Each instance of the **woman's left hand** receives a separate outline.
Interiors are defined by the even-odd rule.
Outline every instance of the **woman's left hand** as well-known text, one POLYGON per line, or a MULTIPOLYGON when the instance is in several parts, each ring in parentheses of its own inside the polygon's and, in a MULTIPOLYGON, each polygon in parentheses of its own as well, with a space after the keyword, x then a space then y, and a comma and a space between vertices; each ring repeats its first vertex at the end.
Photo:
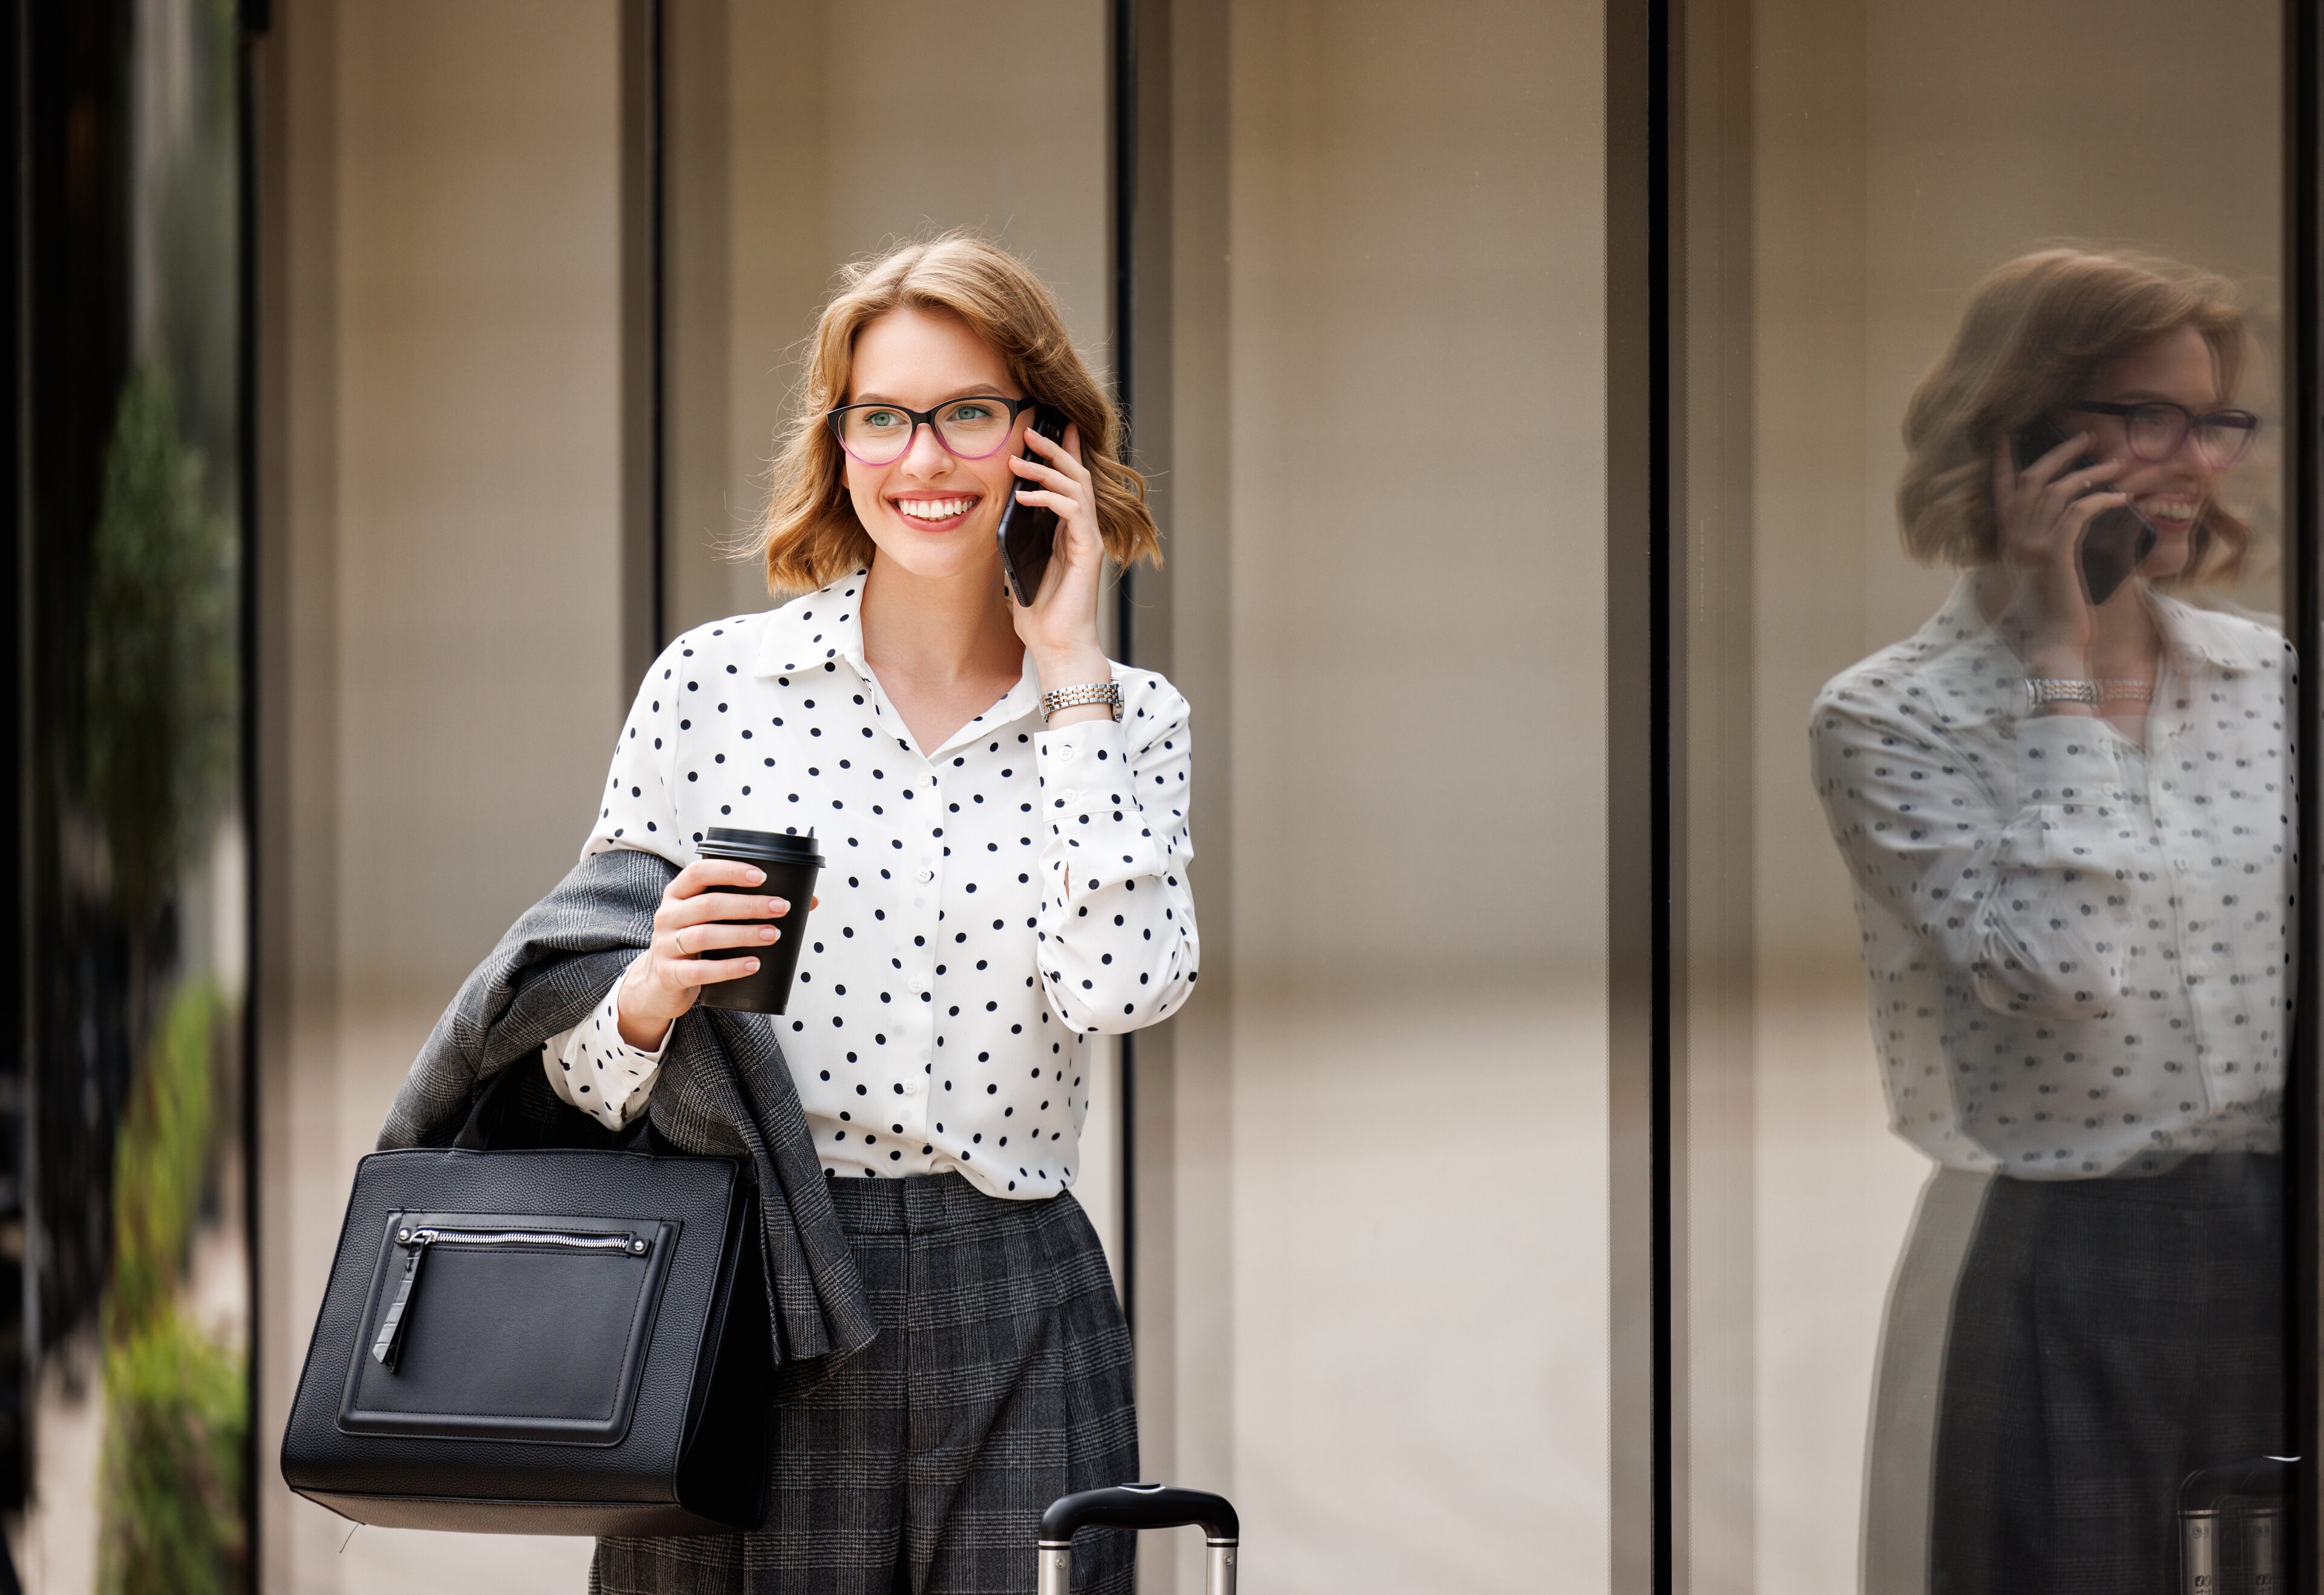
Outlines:
POLYGON ((1092 473, 1080 456, 1077 428, 1069 423, 1061 445, 1028 428, 1025 439, 1047 464, 1012 454, 1009 464, 1025 484, 1019 502, 1051 509, 1059 520, 1052 557, 1030 606, 1008 603, 1016 632, 1032 657, 1046 691, 1111 678, 1099 639, 1097 604, 1105 555, 1095 513, 1095 490, 1092 473))

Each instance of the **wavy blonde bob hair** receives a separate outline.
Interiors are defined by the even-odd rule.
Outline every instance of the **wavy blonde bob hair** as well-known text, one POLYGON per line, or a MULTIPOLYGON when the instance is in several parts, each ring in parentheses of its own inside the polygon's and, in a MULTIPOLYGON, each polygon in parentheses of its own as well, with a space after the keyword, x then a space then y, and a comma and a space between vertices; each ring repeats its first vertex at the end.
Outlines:
MULTIPOLYGON (((2061 246, 2021 256, 1998 268, 1978 285, 1952 345, 1916 386, 1902 429, 1909 456, 1897 491, 1901 537, 1906 551, 1923 562, 1979 567, 1997 558, 1999 533, 1993 492, 1993 454, 1998 441, 2079 398, 2101 368, 2186 327, 2195 327, 2211 349, 2223 402, 2231 400, 2250 339, 2235 290, 2225 279, 2159 258, 2061 246)), ((2172 586, 2234 577, 2242 567, 2253 537, 2249 525, 2213 497, 2191 529, 2190 558, 2172 586)))
POLYGON ((770 592, 810 592, 871 561, 875 548, 855 512, 845 482, 845 457, 825 419, 827 411, 848 401, 855 340, 864 327, 892 310, 907 308, 956 316, 996 352, 1022 392, 1074 422, 1096 488, 1096 517, 1106 552, 1120 564, 1160 559, 1156 527, 1146 503, 1144 478, 1121 460, 1119 410, 1070 341, 1055 295, 1023 262, 982 235, 958 229, 851 263, 841 272, 839 288, 822 311, 790 414, 778 435, 769 505, 756 541, 770 592))

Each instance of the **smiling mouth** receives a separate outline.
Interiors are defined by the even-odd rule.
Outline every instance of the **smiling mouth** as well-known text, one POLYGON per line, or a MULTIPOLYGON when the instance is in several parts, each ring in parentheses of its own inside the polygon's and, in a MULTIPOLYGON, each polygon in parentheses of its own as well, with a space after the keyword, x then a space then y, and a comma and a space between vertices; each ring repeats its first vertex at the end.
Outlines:
POLYGON ((2137 507, 2149 520, 2163 524, 2184 527, 2195 519, 2200 506, 2194 502, 2184 499, 2140 502, 2137 507))
POLYGON ((965 516, 979 502, 979 495, 958 495, 949 497, 920 499, 893 499, 890 501, 898 512, 909 521, 927 525, 938 525, 956 521, 965 516))

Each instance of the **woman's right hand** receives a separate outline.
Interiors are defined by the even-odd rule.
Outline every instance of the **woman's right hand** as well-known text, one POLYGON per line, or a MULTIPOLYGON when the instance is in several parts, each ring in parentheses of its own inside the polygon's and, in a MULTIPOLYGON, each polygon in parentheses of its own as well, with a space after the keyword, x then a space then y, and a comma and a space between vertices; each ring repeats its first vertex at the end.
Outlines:
POLYGON ((700 955, 707 949, 765 946, 777 941, 782 933, 770 921, 788 914, 789 904, 780 898, 750 894, 766 880, 759 868, 735 860, 698 860, 682 869, 670 882, 657 910, 650 945, 623 975, 618 1008, 622 1040, 632 1047, 649 1053, 659 1050, 674 1021, 694 1006, 702 985, 747 977, 760 968, 756 956, 713 960, 700 955))
POLYGON ((2123 462, 2108 459, 2081 469, 2070 468, 2092 441, 2089 435, 2077 433, 2021 470, 2016 469, 2010 438, 1998 439, 1994 453, 1994 486, 2001 564, 2014 576, 2012 599, 2001 620, 2005 637, 2038 678, 2086 679, 2092 617, 2080 572, 2080 547, 2089 522, 2099 513, 2128 502, 2128 494, 2098 487, 2121 475, 2123 462))

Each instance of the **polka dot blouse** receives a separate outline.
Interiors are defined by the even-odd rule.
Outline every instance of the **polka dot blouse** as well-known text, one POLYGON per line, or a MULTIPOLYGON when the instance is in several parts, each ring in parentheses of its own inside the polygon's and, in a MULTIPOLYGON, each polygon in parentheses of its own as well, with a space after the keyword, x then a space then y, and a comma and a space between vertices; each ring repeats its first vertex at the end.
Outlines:
POLYGON ((2153 599, 2167 644, 2142 745, 2098 719, 2027 712, 2020 662, 1986 624, 1966 581, 1922 632, 1840 675, 1819 696, 1811 723, 1814 778, 1830 822, 1854 878, 1875 1032, 1895 1131, 1946 1165, 2044 1179, 2158 1171, 2188 1151, 2277 1150, 2291 1001, 2289 915, 2294 835, 2291 720, 2296 664, 2282 634, 2249 620, 2153 599))
MULTIPOLYGON (((777 1028, 827 1174, 870 1178, 955 1170, 996 1197, 1051 1196, 1074 1178, 1093 1034, 1132 1031, 1178 1010, 1196 982, 1198 945, 1190 887, 1188 705, 1162 677, 1115 664, 1124 717, 1044 729, 1032 662, 1011 691, 937 748, 921 751, 864 661, 857 608, 862 572, 771 612, 718 622, 679 637, 653 665, 622 729, 587 853, 634 846, 686 864, 713 825, 816 834, 825 859, 787 1016, 752 1017, 777 1028)), ((618 982, 592 1020, 546 1045, 544 1065, 560 1096, 616 1129, 642 1111, 659 1058, 622 1045, 615 1020, 618 982)))

